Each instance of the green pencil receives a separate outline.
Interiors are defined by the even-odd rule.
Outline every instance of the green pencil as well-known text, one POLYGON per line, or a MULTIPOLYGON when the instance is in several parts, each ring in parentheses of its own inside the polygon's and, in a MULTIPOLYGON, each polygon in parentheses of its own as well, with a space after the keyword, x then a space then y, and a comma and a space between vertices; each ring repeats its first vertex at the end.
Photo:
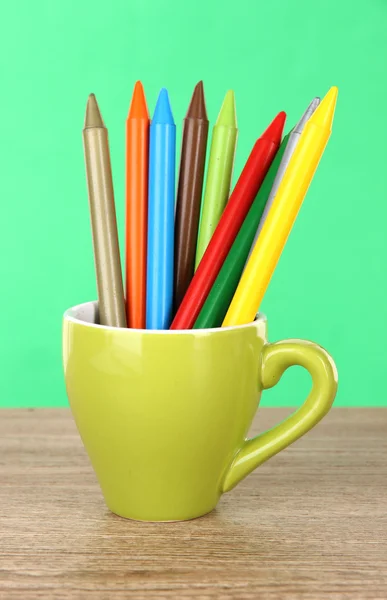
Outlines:
POLYGON ((238 131, 237 126, 234 93, 228 90, 225 97, 216 122, 213 128, 212 138, 205 189, 203 197, 195 261, 195 269, 197 268, 218 223, 229 197, 234 161, 236 144, 238 131))
POLYGON ((236 289, 261 218, 276 176, 278 169, 289 139, 291 131, 284 138, 259 191, 228 254, 193 327, 195 329, 212 328, 221 326, 236 289))

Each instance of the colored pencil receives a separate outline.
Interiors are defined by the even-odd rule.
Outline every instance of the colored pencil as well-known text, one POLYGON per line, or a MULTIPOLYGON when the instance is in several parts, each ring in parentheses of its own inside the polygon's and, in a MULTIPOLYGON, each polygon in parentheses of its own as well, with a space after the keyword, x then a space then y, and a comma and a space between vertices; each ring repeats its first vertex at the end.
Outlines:
POLYGON ((128 326, 132 328, 145 328, 146 322, 146 279, 147 227, 148 183, 149 115, 142 83, 139 80, 135 85, 126 125, 126 310, 128 326))
POLYGON ((337 97, 337 87, 332 87, 306 124, 285 173, 265 222, 238 286, 222 325, 229 326, 243 324, 253 321, 258 310, 263 297, 307 191, 330 136, 337 97))
POLYGON ((234 163, 235 152, 238 132, 236 116, 234 92, 230 90, 226 94, 216 122, 213 128, 206 182, 203 198, 196 252, 195 267, 196 270, 214 232, 228 200, 229 196, 234 163))
POLYGON ((220 327, 226 314, 242 273, 250 247, 262 215, 277 174, 280 165, 290 139, 291 133, 285 136, 248 213, 223 264, 195 323, 194 329, 220 327))
POLYGON ((108 138, 108 133, 104 123, 94 94, 90 94, 87 104, 83 137, 87 180, 95 262, 100 324, 115 327, 126 327, 125 307, 119 247, 112 177, 108 138))
POLYGON ((247 259, 248 261, 254 247, 272 204, 278 189, 295 149, 305 125, 316 109, 320 102, 320 98, 316 97, 311 102, 299 121, 293 129, 290 134, 289 140, 275 179, 270 195, 267 202, 255 236, 251 246, 247 259))
POLYGON ((165 329, 169 327, 172 316, 173 293, 174 247, 175 146, 176 130, 171 109, 167 90, 163 88, 160 92, 150 127, 149 160, 148 220, 147 271, 146 329, 165 329))
POLYGON ((280 112, 255 144, 214 233, 184 298, 171 325, 171 329, 187 329, 192 328, 226 257, 253 201, 267 172, 280 144, 286 116, 284 112, 280 112))
POLYGON ((208 121, 202 80, 195 87, 183 124, 182 143, 177 196, 176 203, 175 232, 175 272, 174 281, 175 285, 174 304, 176 311, 183 298, 194 273, 195 257, 203 182, 208 132, 208 121))

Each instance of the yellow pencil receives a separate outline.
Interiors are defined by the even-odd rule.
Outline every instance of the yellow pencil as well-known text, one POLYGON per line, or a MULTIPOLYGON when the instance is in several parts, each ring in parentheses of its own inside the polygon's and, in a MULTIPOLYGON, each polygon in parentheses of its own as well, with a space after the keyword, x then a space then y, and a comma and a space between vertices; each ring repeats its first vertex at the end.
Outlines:
POLYGON ((249 323, 254 319, 302 203, 329 138, 331 131, 338 91, 337 87, 332 87, 306 125, 287 168, 265 222, 237 288, 222 325, 224 327, 249 323))

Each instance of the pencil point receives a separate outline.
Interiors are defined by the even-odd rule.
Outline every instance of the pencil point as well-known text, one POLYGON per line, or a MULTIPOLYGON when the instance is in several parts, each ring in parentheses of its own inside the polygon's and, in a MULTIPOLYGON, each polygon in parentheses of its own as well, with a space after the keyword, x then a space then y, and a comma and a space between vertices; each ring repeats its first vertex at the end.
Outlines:
POLYGON ((162 88, 159 94, 155 109, 153 116, 152 123, 169 124, 174 124, 174 121, 167 90, 164 88, 162 88))
POLYGON ((195 87, 193 92, 189 106, 186 114, 186 118, 195 118, 204 120, 208 120, 207 115, 203 84, 203 81, 199 81, 195 87))
POLYGON ((279 144, 281 141, 286 119, 286 112, 282 111, 276 115, 276 116, 261 136, 261 138, 265 139, 274 143, 279 144))
POLYGON ((332 124, 334 116, 338 93, 338 88, 334 86, 330 88, 330 89, 323 99, 314 113, 311 118, 310 122, 317 126, 326 128, 331 129, 332 124))
POLYGON ((136 84, 135 84, 128 115, 128 118, 138 118, 149 119, 149 115, 143 86, 141 82, 137 80, 136 84))
POLYGON ((85 120, 84 127, 86 128, 101 127, 105 127, 100 111, 96 98, 94 94, 90 94, 88 98, 86 110, 85 120))
POLYGON ((222 105, 217 119, 215 125, 219 125, 231 127, 237 127, 236 113, 234 92, 230 89, 226 94, 222 105))
POLYGON ((296 133, 301 133, 303 130, 307 122, 315 111, 320 102, 320 98, 319 97, 315 97, 309 105, 305 112, 303 114, 301 118, 298 122, 294 128, 293 132, 296 133))

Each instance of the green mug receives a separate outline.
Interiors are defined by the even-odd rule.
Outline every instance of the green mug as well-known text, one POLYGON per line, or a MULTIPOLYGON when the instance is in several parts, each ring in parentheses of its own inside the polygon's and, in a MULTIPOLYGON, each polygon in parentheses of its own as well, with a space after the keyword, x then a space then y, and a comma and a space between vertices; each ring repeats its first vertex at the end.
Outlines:
POLYGON ((76 424, 100 484, 107 505, 112 512, 126 518, 149 521, 175 521, 196 518, 213 510, 222 494, 228 491, 261 464, 299 438, 319 422, 331 407, 337 388, 337 372, 331 357, 318 345, 303 340, 289 340, 268 344, 266 318, 260 314, 253 323, 241 326, 212 329, 176 331, 131 330, 98 325, 97 303, 91 302, 72 308, 65 313, 63 327, 63 358, 67 393, 76 424), (294 365, 304 366, 312 378, 312 389, 303 406, 283 422, 267 432, 252 439, 245 439, 258 406, 261 392, 275 385, 287 368, 294 365))

